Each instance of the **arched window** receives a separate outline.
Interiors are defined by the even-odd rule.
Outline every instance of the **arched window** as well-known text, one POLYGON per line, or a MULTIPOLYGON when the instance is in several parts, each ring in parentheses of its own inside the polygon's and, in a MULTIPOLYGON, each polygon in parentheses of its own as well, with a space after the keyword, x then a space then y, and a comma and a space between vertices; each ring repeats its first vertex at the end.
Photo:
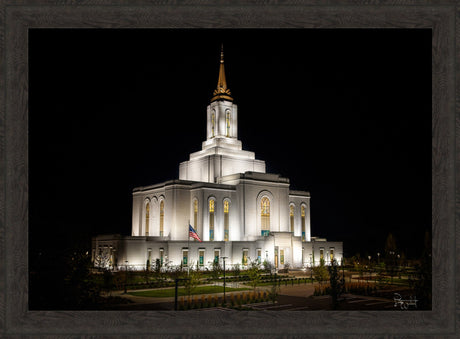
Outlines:
POLYGON ((302 241, 305 241, 305 207, 303 204, 301 207, 301 225, 302 237, 302 241))
POLYGON ((214 217, 215 205, 215 201, 213 200, 209 200, 209 240, 212 241, 214 240, 214 217))
POLYGON ((164 200, 161 200, 160 205, 160 225, 159 234, 160 236, 164 236, 164 200))
POLYGON ((229 137, 230 135, 230 112, 228 109, 226 112, 226 136, 229 137))
POLYGON ((261 201, 261 232, 262 236, 268 236, 270 229, 270 202, 268 198, 269 197, 263 197, 261 201))
POLYGON ((211 129, 212 133, 211 137, 214 137, 215 135, 215 112, 216 111, 212 110, 211 117, 211 129))
POLYGON ((198 216, 198 202, 195 198, 193 205, 194 213, 194 223, 193 225, 195 229, 197 228, 198 216))
POLYGON ((224 203, 224 241, 228 241, 229 239, 229 201, 225 200, 224 203))
POLYGON ((293 232, 294 232, 294 205, 290 205, 290 231, 293 232))
POLYGON ((145 222, 145 235, 148 236, 149 234, 149 228, 150 210, 150 203, 147 203, 146 205, 145 222))

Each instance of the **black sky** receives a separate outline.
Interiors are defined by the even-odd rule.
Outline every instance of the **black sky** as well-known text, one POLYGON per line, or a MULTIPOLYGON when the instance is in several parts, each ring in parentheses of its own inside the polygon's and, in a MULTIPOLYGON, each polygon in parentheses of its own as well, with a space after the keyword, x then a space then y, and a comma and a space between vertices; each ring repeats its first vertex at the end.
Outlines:
POLYGON ((224 44, 227 82, 238 107, 238 136, 246 150, 254 151, 257 159, 266 160, 267 171, 290 178, 291 188, 311 191, 312 235, 343 241, 346 254, 374 254, 382 249, 388 232, 394 233, 398 246, 409 256, 418 255, 423 246, 423 234, 431 225, 431 30, 306 30, 39 30, 29 32, 29 159, 30 205, 29 234, 31 253, 48 251, 80 241, 89 245, 90 237, 102 233, 131 234, 131 193, 133 188, 178 178, 178 166, 192 152, 199 150, 205 138, 206 109, 217 83, 220 43, 224 44))

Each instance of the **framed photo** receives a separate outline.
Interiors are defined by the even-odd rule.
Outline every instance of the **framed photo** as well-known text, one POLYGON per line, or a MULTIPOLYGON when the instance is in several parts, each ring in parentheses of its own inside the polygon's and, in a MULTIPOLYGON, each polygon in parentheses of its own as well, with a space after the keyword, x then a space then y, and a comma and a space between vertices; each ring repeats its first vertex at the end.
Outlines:
POLYGON ((312 234, 342 242, 349 258, 357 253, 370 263, 384 247, 389 232, 407 257, 423 253, 425 232, 432 236, 433 284, 432 310, 425 311, 385 312, 376 317, 374 311, 278 312, 276 328, 271 314, 259 312, 206 313, 218 327, 200 326, 199 335, 229 334, 254 335, 307 334, 421 334, 430 329, 441 335, 455 335, 455 317, 439 316, 455 308, 453 266, 455 254, 453 210, 454 185, 447 185, 454 177, 453 85, 453 12, 443 7, 420 7, 409 13, 400 8, 354 6, 353 15, 344 7, 268 6, 264 8, 227 6, 78 7, 66 6, 32 7, 6 6, 5 37, 6 77, 3 82, 5 137, 2 141, 5 152, 5 240, 1 249, 6 255, 3 303, 4 333, 65 334, 79 333, 193 335, 202 316, 199 312, 107 311, 92 312, 51 308, 47 297, 31 305, 32 276, 45 267, 64 267, 74 248, 89 246, 88 239, 100 233, 131 234, 131 189, 178 178, 178 164, 200 148, 206 137, 206 107, 216 86, 221 45, 224 45, 227 82, 238 108, 238 135, 244 149, 255 152, 256 158, 266 161, 268 173, 277 173, 290 179, 291 188, 312 192, 312 234), (431 158, 431 206, 429 200, 430 154, 431 158), (111 328, 100 325, 110 321, 111 328))

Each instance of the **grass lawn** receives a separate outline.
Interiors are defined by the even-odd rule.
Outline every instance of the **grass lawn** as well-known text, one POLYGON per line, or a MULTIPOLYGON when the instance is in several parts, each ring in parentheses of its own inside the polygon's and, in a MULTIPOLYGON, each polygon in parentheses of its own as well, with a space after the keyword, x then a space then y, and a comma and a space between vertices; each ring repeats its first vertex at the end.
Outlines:
MULTIPOLYGON (((129 294, 134 296, 151 297, 155 297, 159 298, 164 297, 174 297, 175 293, 175 288, 169 288, 167 289, 160 289, 144 291, 133 292, 129 292, 129 294)), ((223 286, 200 286, 195 288, 191 295, 202 294, 223 293, 223 286)), ((248 290, 251 288, 234 288, 226 287, 226 292, 241 291, 248 290)), ((184 288, 178 288, 178 296, 185 296, 188 294, 184 288)))

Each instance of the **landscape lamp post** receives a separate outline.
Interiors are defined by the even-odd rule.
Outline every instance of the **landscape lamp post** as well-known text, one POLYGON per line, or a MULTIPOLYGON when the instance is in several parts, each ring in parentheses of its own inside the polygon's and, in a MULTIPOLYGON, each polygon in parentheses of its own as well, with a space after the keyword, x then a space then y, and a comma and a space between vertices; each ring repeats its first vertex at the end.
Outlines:
POLYGON ((124 290, 124 294, 127 294, 127 275, 128 261, 125 261, 125 279, 124 290))
POLYGON ((228 258, 224 256, 222 257, 223 261, 223 268, 224 274, 223 291, 223 304, 225 307, 226 303, 226 290, 225 292, 226 284, 226 272, 225 263, 225 259, 227 259, 228 258))
POLYGON ((311 282, 313 285, 313 261, 312 254, 310 254, 310 274, 311 282))
POLYGON ((370 277, 371 278, 372 273, 371 270, 371 256, 370 255, 368 256, 369 262, 369 275, 368 282, 370 277))
POLYGON ((275 235, 271 232, 269 232, 268 236, 272 236, 273 238, 273 257, 274 269, 276 275, 277 272, 277 262, 275 254, 276 250, 275 241, 275 235))

